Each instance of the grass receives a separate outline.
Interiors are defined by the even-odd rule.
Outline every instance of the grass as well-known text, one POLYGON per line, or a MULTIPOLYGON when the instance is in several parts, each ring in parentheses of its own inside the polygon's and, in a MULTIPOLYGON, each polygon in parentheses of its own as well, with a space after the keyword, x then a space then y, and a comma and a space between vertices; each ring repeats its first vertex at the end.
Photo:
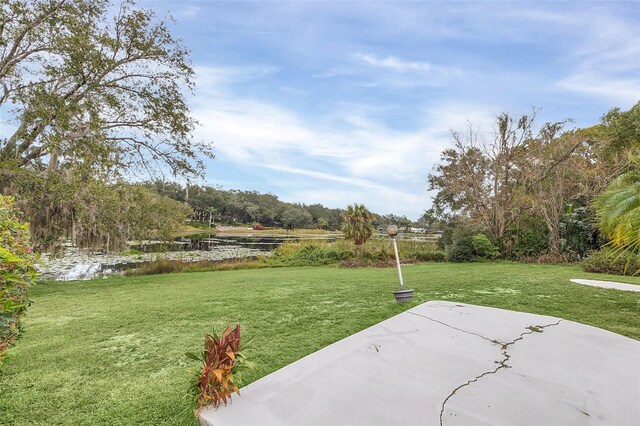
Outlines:
POLYGON ((188 225, 184 225, 170 234, 174 238, 190 236, 202 233, 210 233, 215 232, 215 228, 199 228, 188 225))
MULTIPOLYGON (((393 251, 387 241, 379 240, 369 240, 365 246, 355 246, 352 241, 339 240, 331 242, 330 241, 310 241, 287 242, 272 251, 270 256, 259 256, 253 258, 230 259, 219 261, 208 260, 196 261, 190 261, 186 259, 159 259, 154 261, 144 262, 135 268, 126 271, 125 275, 134 276, 186 272, 200 272, 245 269, 255 269, 272 267, 310 266, 333 265, 348 267, 376 266, 383 267, 396 265, 393 251)), ((436 244, 430 241, 399 240, 398 245, 399 254, 404 263, 415 263, 423 261, 443 261, 445 257, 444 252, 437 250, 436 244)))
MULTIPOLYGON (((11 425, 121 425, 142 424, 165 425, 196 425, 191 398, 186 394, 196 366, 184 356, 184 352, 201 350, 204 334, 240 322, 244 337, 255 337, 248 356, 257 366, 244 377, 244 385, 329 344, 401 312, 411 306, 395 304, 391 292, 397 284, 395 269, 315 267, 301 267, 112 278, 85 282, 45 283, 34 287, 31 296, 34 301, 24 321, 24 333, 0 371, 0 423, 11 425)), ((640 284, 640 278, 587 274, 572 266, 532 265, 509 263, 487 263, 465 264, 432 263, 405 266, 405 282, 416 291, 416 303, 432 300, 449 300, 561 317, 613 331, 640 340, 640 294, 582 286, 568 282, 569 278, 611 279, 640 284)))
POLYGON ((223 271, 243 269, 259 269, 271 267, 267 262, 248 259, 240 259, 217 261, 207 260, 190 262, 181 260, 160 259, 162 260, 151 261, 142 263, 139 267, 125 271, 125 275, 130 276, 135 276, 161 274, 184 272, 196 272, 223 271))

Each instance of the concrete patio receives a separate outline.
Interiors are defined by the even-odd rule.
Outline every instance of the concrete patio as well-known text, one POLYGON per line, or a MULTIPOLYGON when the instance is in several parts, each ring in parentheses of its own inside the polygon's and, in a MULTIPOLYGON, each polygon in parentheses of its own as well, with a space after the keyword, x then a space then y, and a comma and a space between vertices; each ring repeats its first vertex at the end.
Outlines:
POLYGON ((607 281, 598 280, 576 279, 571 279, 570 281, 578 284, 596 287, 626 291, 631 291, 640 292, 640 285, 622 283, 607 281))
POLYGON ((201 411, 201 423, 212 426, 241 425, 488 425, 544 425, 640 425, 640 342, 600 329, 556 318, 450 302, 433 301, 425 303, 335 343, 246 386, 229 406, 201 411))

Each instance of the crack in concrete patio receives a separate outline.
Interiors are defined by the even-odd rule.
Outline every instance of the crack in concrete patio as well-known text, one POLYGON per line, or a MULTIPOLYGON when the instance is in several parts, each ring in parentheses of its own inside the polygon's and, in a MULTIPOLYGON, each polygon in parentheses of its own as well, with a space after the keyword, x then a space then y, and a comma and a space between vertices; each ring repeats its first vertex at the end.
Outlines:
MULTIPOLYGON (((542 333, 545 328, 556 326, 563 320, 558 320, 557 322, 544 325, 532 325, 527 327, 528 331, 521 333, 519 337, 507 343, 501 343, 495 339, 491 339, 481 336, 486 340, 496 343, 501 344, 501 350, 503 355, 503 359, 495 362, 500 365, 493 370, 481 374, 454 389, 445 399, 442 403, 439 420, 440 426, 443 426, 443 417, 447 402, 455 395, 457 391, 477 381, 483 377, 488 375, 497 373, 500 369, 512 368, 506 363, 511 357, 507 351, 508 347, 523 339, 527 335, 535 333, 542 333)), ((477 333, 469 333, 473 335, 477 333)))
POLYGON ((502 369, 511 368, 507 363, 511 356, 507 351, 510 346, 521 340, 526 336, 535 333, 542 333, 545 328, 556 326, 560 324, 561 319, 554 323, 543 325, 531 325, 526 327, 528 331, 523 332, 516 338, 509 342, 501 342, 496 339, 492 339, 478 333, 456 327, 439 320, 430 317, 425 315, 412 312, 407 312, 413 315, 425 318, 429 320, 440 324, 447 327, 461 332, 479 337, 494 344, 500 345, 503 358, 499 361, 493 361, 498 365, 494 370, 486 371, 455 388, 445 399, 442 404, 439 419, 440 426, 443 426, 443 417, 447 402, 461 389, 471 384, 488 375, 494 374, 502 369))

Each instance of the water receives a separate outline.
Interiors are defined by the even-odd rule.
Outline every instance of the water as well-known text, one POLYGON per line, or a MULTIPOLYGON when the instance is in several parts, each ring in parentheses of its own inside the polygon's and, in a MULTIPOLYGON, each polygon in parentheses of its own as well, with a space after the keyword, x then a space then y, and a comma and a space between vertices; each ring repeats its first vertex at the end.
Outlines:
POLYGON ((307 241, 336 241, 341 236, 332 235, 230 235, 201 233, 177 238, 169 245, 161 242, 146 242, 142 244, 130 244, 131 248, 147 253, 159 252, 168 250, 171 251, 214 251, 223 246, 234 246, 258 250, 261 252, 270 252, 281 245, 286 242, 307 241))
POLYGON ((314 240, 321 239, 327 241, 335 241, 337 236, 299 236, 225 235, 201 233, 185 237, 176 238, 172 243, 165 243, 158 241, 137 242, 130 244, 129 248, 139 250, 141 254, 122 254, 116 253, 104 254, 97 252, 87 252, 74 247, 66 247, 63 257, 58 259, 43 255, 37 267, 43 280, 86 280, 116 274, 121 274, 129 269, 138 267, 142 264, 162 259, 191 262, 200 261, 221 261, 234 259, 251 258, 261 255, 267 255, 274 249, 287 241, 314 240))

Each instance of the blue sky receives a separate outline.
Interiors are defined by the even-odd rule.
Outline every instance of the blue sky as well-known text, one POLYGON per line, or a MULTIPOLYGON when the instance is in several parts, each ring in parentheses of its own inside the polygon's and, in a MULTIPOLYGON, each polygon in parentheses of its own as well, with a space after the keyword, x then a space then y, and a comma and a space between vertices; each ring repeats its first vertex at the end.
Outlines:
POLYGON ((306 2, 174 1, 141 1, 140 6, 154 9, 160 16, 171 14, 176 20, 172 30, 190 50, 197 75, 197 89, 188 100, 200 124, 195 137, 213 143, 217 159, 207 162, 206 183, 240 189, 274 193, 284 200, 340 207, 360 201, 376 212, 402 214, 416 219, 431 204, 426 178, 449 141, 449 129, 463 129, 469 120, 491 136, 493 118, 501 112, 528 113, 533 106, 541 108, 539 122, 572 118, 576 127, 591 126, 612 106, 627 109, 640 99, 640 2, 306 2))
POLYGON ((528 113, 533 106, 542 108, 539 122, 572 118, 576 127, 594 125, 610 107, 630 108, 640 97, 640 2, 262 2, 150 1, 141 3, 162 15, 168 12, 177 20, 174 30, 191 50, 197 74, 197 89, 190 105, 201 124, 195 136, 213 143, 217 158, 207 163, 206 182, 234 188, 272 192, 284 200, 340 207, 360 201, 376 212, 403 214, 416 219, 431 203, 427 188, 427 176, 449 142, 449 129, 463 129, 469 120, 491 136, 492 121, 499 112, 528 113))

